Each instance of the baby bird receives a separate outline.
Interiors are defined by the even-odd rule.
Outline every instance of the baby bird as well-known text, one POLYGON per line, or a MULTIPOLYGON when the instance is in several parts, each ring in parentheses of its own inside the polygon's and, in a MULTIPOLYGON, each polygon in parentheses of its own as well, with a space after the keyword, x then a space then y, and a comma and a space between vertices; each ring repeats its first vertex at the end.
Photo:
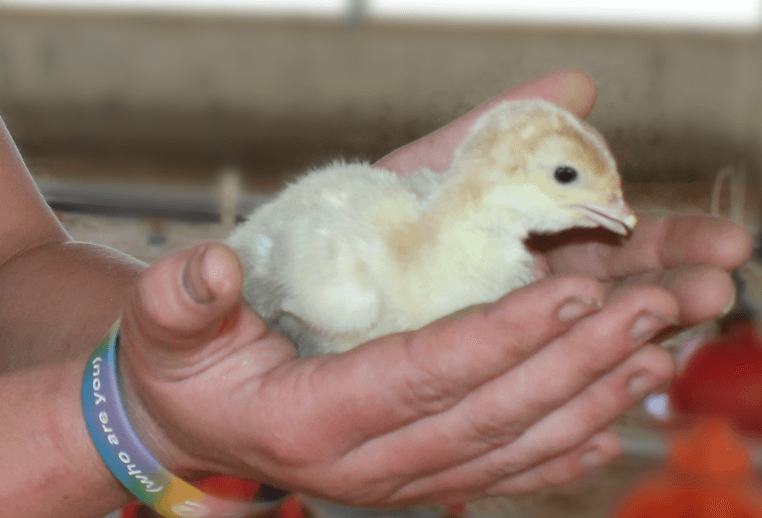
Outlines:
POLYGON ((621 180, 613 157, 600 133, 563 109, 542 100, 504 101, 481 116, 456 150, 449 170, 440 175, 424 169, 406 178, 365 163, 335 162, 313 171, 285 189, 277 198, 259 208, 229 236, 228 244, 238 253, 245 269, 244 297, 270 324, 294 342, 303 357, 342 352, 380 336, 416 328, 470 306, 494 301, 512 290, 533 281, 532 256, 524 242, 530 233, 552 233, 576 227, 603 227, 626 236, 637 220, 622 197, 621 180))

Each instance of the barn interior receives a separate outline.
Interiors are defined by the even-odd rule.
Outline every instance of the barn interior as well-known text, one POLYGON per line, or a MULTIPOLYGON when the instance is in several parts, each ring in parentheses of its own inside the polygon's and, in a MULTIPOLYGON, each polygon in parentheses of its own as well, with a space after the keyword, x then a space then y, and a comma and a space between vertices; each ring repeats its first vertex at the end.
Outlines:
MULTIPOLYGON (((237 220, 306 170, 338 157, 372 161, 445 125, 495 95, 549 72, 574 69, 591 77, 597 86, 598 100, 588 120, 605 135, 618 161, 628 201, 636 209, 729 217, 756 233, 759 229, 762 122, 762 34, 758 16, 743 23, 682 23, 579 21, 488 17, 469 19, 467 9, 446 18, 374 16, 371 2, 350 2, 335 13, 188 10, 27 5, 0 1, 0 113, 41 189, 74 239, 109 245, 148 262, 200 239, 223 239, 231 229, 230 210, 237 220), (219 193, 233 185, 232 207, 219 193)), ((631 482, 658 463, 660 445, 641 407, 621 423, 631 434, 632 454, 577 483, 532 494, 481 501, 471 508, 475 516, 603 518, 631 482)))

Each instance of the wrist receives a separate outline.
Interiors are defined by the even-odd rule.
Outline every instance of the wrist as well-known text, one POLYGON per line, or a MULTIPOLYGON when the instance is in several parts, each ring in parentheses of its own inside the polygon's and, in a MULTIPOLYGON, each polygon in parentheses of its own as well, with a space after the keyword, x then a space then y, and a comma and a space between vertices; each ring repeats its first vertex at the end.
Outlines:
POLYGON ((115 477, 139 499, 168 518, 179 518, 216 516, 241 517, 264 511, 278 505, 279 501, 267 499, 266 494, 252 502, 241 502, 219 498, 201 491, 165 468, 148 449, 134 429, 123 403, 118 372, 119 328, 121 324, 118 320, 89 359, 84 372, 82 387, 82 405, 87 428, 98 452, 115 477))
POLYGON ((211 470, 206 466, 195 459, 174 443, 167 432, 171 427, 166 421, 155 416, 161 416, 161 411, 155 408, 159 394, 152 397, 143 394, 152 394, 157 391, 150 391, 145 379, 140 375, 141 369, 133 367, 128 356, 119 352, 117 366, 117 373, 122 401, 128 418, 139 439, 160 463, 173 473, 193 480, 195 473, 211 470))
POLYGON ((83 419, 80 398, 81 382, 86 356, 77 357, 0 376, 0 409, 3 415, 14 415, 13 419, 4 421, 0 451, 4 465, 14 467, 0 472, 0 512, 3 516, 72 518, 86 516, 102 516, 116 508, 122 507, 134 499, 117 481, 102 462, 90 438, 83 419))
MULTIPOLYGON (((121 343, 120 323, 116 322, 111 328, 90 358, 84 375, 82 399, 82 404, 96 403, 93 407, 97 415, 103 410, 107 411, 115 425, 122 428, 121 434, 130 436, 121 438, 123 443, 131 441, 139 444, 166 469, 179 476, 191 476, 196 471, 209 470, 174 443, 167 432, 172 428, 166 417, 161 418, 162 412, 157 407, 162 396, 162 390, 156 390, 146 367, 133 365, 133 358, 122 350, 121 343)), ((99 427, 105 432, 109 425, 99 427)), ((104 437, 109 440, 107 432, 104 437)))

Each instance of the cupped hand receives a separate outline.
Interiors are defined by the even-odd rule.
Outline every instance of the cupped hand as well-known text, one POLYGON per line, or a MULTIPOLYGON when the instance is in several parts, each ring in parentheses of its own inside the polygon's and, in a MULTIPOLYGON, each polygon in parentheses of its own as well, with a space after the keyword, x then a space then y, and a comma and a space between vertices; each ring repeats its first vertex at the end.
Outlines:
MULTIPOLYGON (((241 301, 241 267, 232 251, 220 243, 200 245, 163 258, 144 272, 123 314, 121 365, 131 416, 141 437, 168 468, 187 477, 209 471, 250 478, 348 504, 370 506, 400 506, 415 503, 464 501, 487 495, 529 491, 575 479, 613 459, 620 451, 619 439, 605 427, 639 399, 668 380, 674 368, 668 355, 648 342, 665 327, 717 316, 733 296, 727 270, 746 260, 751 242, 740 228, 708 218, 645 219, 625 246, 575 240, 550 247, 539 257, 537 271, 541 279, 463 317, 440 320, 420 330, 383 337, 344 354, 299 360, 287 339, 268 329, 262 319, 241 301)), ((386 157, 379 164, 402 173, 424 166, 441 171, 476 115, 472 112, 445 128, 386 157)), ((576 72, 548 76, 500 97, 539 96, 566 106, 583 117, 592 106, 595 93, 589 80, 576 72)))
MULTIPOLYGON (((711 217, 694 216, 682 217, 673 215, 641 213, 634 234, 622 244, 605 231, 583 229, 567 232, 549 239, 540 239, 535 270, 536 278, 542 278, 551 274, 578 274, 591 275, 613 287, 612 281, 628 281, 660 285, 672 293, 680 301, 681 323, 690 324, 718 317, 734 300, 733 286, 727 273, 747 261, 751 252, 751 236, 741 227, 731 222, 711 217)), ((576 71, 549 75, 494 98, 436 132, 391 153, 376 164, 404 175, 424 166, 441 173, 447 169, 457 146, 467 133, 472 123, 490 107, 505 99, 540 98, 553 102, 582 118, 586 118, 592 111, 596 97, 595 87, 590 79, 576 71)))

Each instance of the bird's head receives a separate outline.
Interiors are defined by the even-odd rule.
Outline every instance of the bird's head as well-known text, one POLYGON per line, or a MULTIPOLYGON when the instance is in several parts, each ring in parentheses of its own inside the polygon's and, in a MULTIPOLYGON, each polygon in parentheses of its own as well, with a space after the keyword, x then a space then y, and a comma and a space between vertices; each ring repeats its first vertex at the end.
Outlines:
POLYGON ((492 180, 498 182, 505 178, 505 187, 500 194, 507 204, 518 210, 526 209, 526 215, 531 221, 531 230, 538 232, 554 232, 576 227, 604 227, 619 234, 626 235, 634 228, 637 218, 623 198, 620 176, 614 159, 603 137, 593 128, 559 107, 540 100, 507 101, 492 109, 472 128, 470 136, 462 144, 459 157, 464 160, 476 160, 492 172, 492 180))
POLYGON ((588 135, 565 131, 546 135, 526 157, 526 180, 537 189, 536 196, 544 200, 538 203, 546 207, 546 217, 552 231, 575 227, 594 227, 601 226, 619 234, 627 235, 634 227, 638 219, 624 200, 621 185, 621 180, 615 163, 607 149, 599 150, 588 135))

